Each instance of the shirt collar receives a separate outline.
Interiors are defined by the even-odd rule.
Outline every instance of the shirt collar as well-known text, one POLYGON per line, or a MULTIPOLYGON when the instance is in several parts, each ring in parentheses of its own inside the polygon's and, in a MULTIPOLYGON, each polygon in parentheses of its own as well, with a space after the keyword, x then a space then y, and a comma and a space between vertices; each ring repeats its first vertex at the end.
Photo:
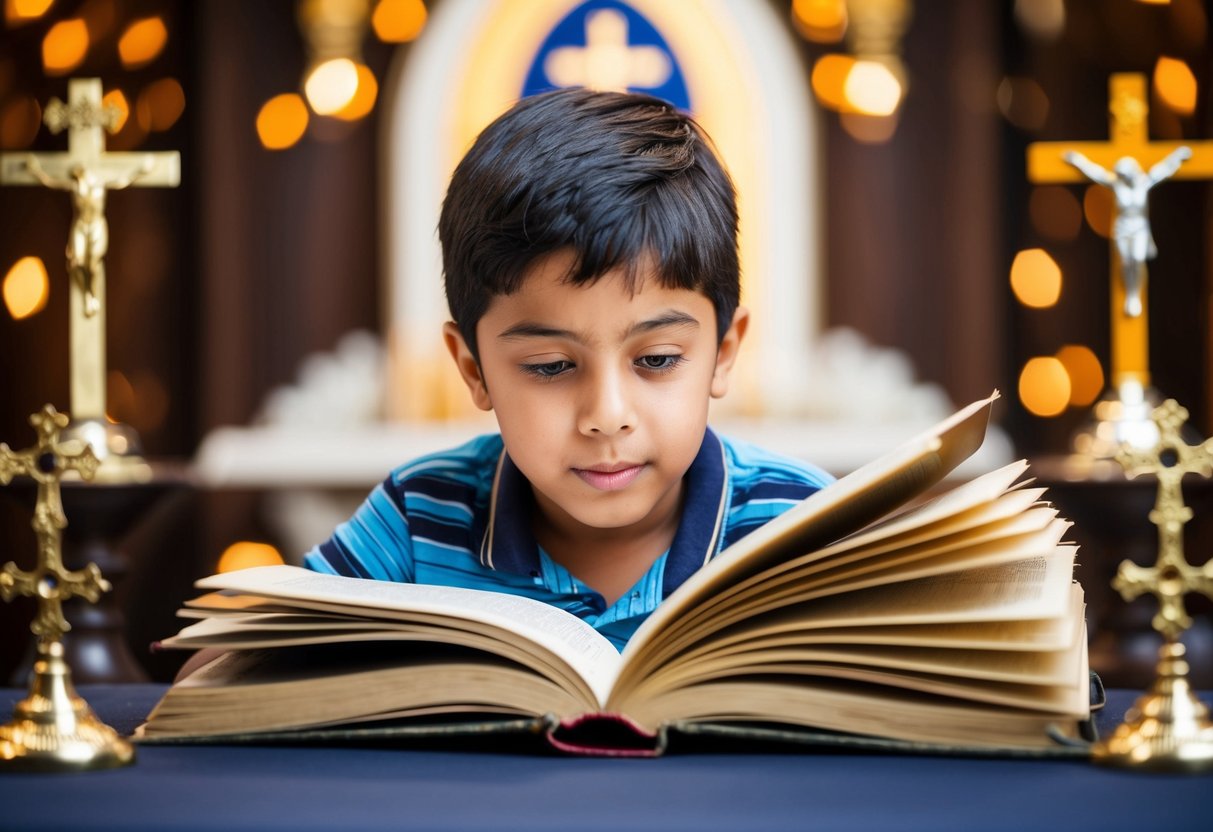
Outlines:
MULTIPOLYGON (((681 520, 667 557, 663 581, 663 595, 668 595, 708 561, 718 551, 727 503, 728 485, 723 446, 719 438, 710 429, 706 429, 701 446, 685 476, 686 490, 681 520)), ((503 448, 498 461, 490 501, 490 515, 479 553, 481 563, 487 568, 527 576, 538 576, 541 569, 538 547, 531 526, 534 499, 530 484, 503 448)))

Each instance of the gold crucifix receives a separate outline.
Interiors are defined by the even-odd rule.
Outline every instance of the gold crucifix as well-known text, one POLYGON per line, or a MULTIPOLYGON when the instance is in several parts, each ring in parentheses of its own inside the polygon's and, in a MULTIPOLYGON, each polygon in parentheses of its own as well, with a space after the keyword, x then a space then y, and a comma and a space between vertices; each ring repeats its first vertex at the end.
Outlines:
POLYGON ((38 598, 38 609, 30 628, 37 637, 37 654, 29 695, 15 706, 13 720, 0 726, 0 773, 9 770, 46 771, 75 771, 127 765, 134 759, 132 747, 111 728, 100 721, 73 688, 61 638, 70 627, 62 612, 62 600, 79 596, 94 603, 110 586, 94 563, 79 572, 65 569, 61 553, 61 534, 67 523, 61 502, 60 480, 66 471, 73 471, 90 480, 101 464, 88 444, 80 453, 68 453, 58 440, 69 419, 49 404, 29 418, 37 434, 37 444, 16 453, 0 442, 0 484, 7 484, 15 476, 30 476, 38 485, 32 525, 38 542, 37 564, 31 572, 20 571, 12 561, 0 569, 0 595, 6 602, 19 594, 38 598))
POLYGON ((1195 446, 1185 444, 1179 432, 1188 419, 1188 411, 1173 400, 1168 400, 1153 412, 1160 435, 1158 445, 1148 451, 1125 447, 1117 458, 1130 477, 1143 473, 1154 473, 1158 479, 1158 491, 1155 505, 1148 518, 1158 527, 1158 558, 1155 566, 1146 569, 1126 560, 1120 566, 1112 585, 1128 602, 1148 591, 1158 598, 1159 610, 1153 621, 1153 626, 1169 640, 1177 639, 1192 623, 1185 609, 1183 598, 1188 592, 1199 592, 1213 598, 1213 559, 1200 568, 1190 565, 1185 559, 1183 545, 1183 529, 1194 513, 1183 502, 1181 481, 1185 474, 1196 473, 1206 477, 1213 475, 1213 438, 1195 446))
MULTIPOLYGON (((1034 183, 1072 183, 1084 181, 1084 174, 1066 158, 1075 159, 1069 154, 1078 154, 1106 171, 1114 171, 1118 164, 1133 165, 1139 172, 1150 171, 1169 158, 1168 168, 1184 155, 1181 148, 1188 147, 1192 154, 1177 170, 1159 171, 1178 179, 1213 179, 1213 141, 1150 141, 1148 135, 1148 109, 1145 77, 1134 72, 1111 75, 1109 82, 1109 120, 1111 139, 1105 142, 1038 142, 1029 145, 1027 152, 1028 177, 1034 183)), ((1128 383, 1144 390, 1150 386, 1148 354, 1148 325, 1144 290, 1146 278, 1144 257, 1131 264, 1124 263, 1114 240, 1111 249, 1112 294, 1111 313, 1111 335, 1112 347, 1110 381, 1114 389, 1120 390, 1128 383), (1124 282, 1118 279, 1126 265, 1141 266, 1136 275, 1136 291, 1140 293, 1140 306, 1136 306, 1127 295, 1124 282)))
POLYGON ((108 228, 105 216, 106 192, 127 187, 175 187, 180 182, 180 160, 178 152, 122 153, 105 151, 103 129, 115 130, 117 109, 102 104, 102 86, 99 79, 74 79, 69 82, 68 103, 53 99, 46 108, 44 122, 54 134, 67 128, 69 149, 67 153, 0 153, 0 184, 41 185, 72 194, 73 220, 66 252, 70 286, 70 409, 76 421, 106 419, 105 271, 104 260, 108 247, 108 228))
POLYGON ((28 476, 36 481, 38 488, 32 525, 38 545, 38 558, 34 569, 29 572, 20 571, 14 562, 7 563, 0 572, 0 595, 6 602, 19 594, 39 598, 38 610, 30 629, 44 642, 57 641, 70 627, 62 612, 62 601, 72 597, 83 597, 94 603, 109 586, 94 563, 86 569, 73 572, 65 568, 62 557, 62 530, 68 525, 61 502, 60 481, 65 471, 75 471, 85 479, 92 479, 100 463, 91 446, 85 445, 82 453, 66 454, 59 442, 60 431, 68 425, 68 417, 49 404, 29 418, 38 435, 37 444, 16 453, 0 442, 0 484, 7 484, 15 476, 28 476))
POLYGON ((1213 560, 1194 568, 1184 558, 1183 529, 1194 513, 1183 502, 1181 479, 1188 473, 1213 476, 1213 438, 1199 445, 1188 445, 1180 436, 1189 412, 1173 400, 1168 400, 1151 413, 1160 438, 1148 452, 1124 445, 1116 458, 1130 477, 1152 472, 1158 479, 1157 499, 1149 518, 1159 529, 1159 548, 1155 566, 1143 568, 1127 560, 1122 562, 1112 585, 1127 602, 1147 592, 1156 595, 1160 606, 1152 624, 1163 636, 1155 682, 1125 715, 1125 722, 1093 748, 1093 760, 1110 765, 1192 773, 1213 770, 1213 729, 1207 708, 1190 687, 1185 645, 1178 638, 1192 623, 1184 605, 1184 595, 1195 591, 1213 597, 1213 560))

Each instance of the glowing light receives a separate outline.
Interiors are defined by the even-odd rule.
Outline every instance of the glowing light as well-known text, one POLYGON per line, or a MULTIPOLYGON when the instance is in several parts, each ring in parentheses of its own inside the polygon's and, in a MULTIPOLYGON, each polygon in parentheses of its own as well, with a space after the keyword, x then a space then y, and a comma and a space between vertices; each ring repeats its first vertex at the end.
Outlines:
POLYGON ((848 21, 845 0, 794 0, 792 6, 792 18, 799 31, 809 40, 821 43, 834 43, 840 41, 845 33, 848 21))
POLYGON ((304 86, 307 99, 313 110, 320 115, 331 115, 345 108, 351 101, 357 92, 359 77, 357 66, 350 60, 343 57, 326 61, 315 67, 309 74, 304 86))
POLYGON ((996 95, 996 101, 1000 111, 1007 120, 1020 129, 1032 131, 1041 129, 1046 123, 1049 112, 1050 102, 1042 87, 1034 79, 1005 77, 1000 83, 996 95))
POLYGON ((1163 56, 1156 62, 1153 78, 1154 88, 1161 100, 1178 113, 1186 115, 1191 114, 1195 111, 1198 94, 1198 86, 1197 81, 1189 66, 1183 61, 1163 56))
POLYGON ((17 97, 0 111, 0 148, 9 149, 21 149, 29 146, 37 136, 42 116, 42 111, 36 100, 28 97, 17 97))
POLYGON ((110 106, 116 109, 119 115, 114 127, 114 132, 116 133, 121 131, 128 121, 130 113, 130 105, 123 92, 119 89, 114 89, 104 95, 102 102, 104 106, 110 106))
POLYGON ((230 572, 253 567, 284 564, 284 560, 278 550, 270 544, 250 541, 239 541, 227 547, 220 557, 217 572, 230 572))
POLYGON ((354 96, 344 108, 332 114, 336 118, 348 121, 353 121, 363 118, 373 109, 378 94, 378 83, 372 71, 364 65, 358 64, 357 68, 358 72, 358 86, 354 96))
POLYGON ((181 84, 173 78, 165 78, 151 83, 141 91, 136 107, 137 118, 141 127, 148 132, 169 130, 182 115, 185 107, 185 97, 181 84))
POLYGON ((6 19, 15 23, 24 23, 41 17, 53 4, 54 0, 6 0, 6 19))
POLYGON ((1071 384, 1070 405, 1083 407, 1093 404, 1104 388, 1104 373, 1099 359, 1090 348, 1082 345, 1065 345, 1055 355, 1065 368, 1071 384))
POLYGON ((811 75, 811 86, 822 106, 838 111, 848 108, 845 90, 846 82, 852 68, 856 62, 854 58, 839 54, 828 54, 821 57, 814 65, 811 75))
POLYGON ((162 51, 166 44, 168 33, 164 23, 158 16, 134 21, 124 32, 118 42, 118 53, 125 68, 132 69, 146 65, 156 58, 162 51))
POLYGON ((307 108, 300 96, 293 93, 278 95, 266 102, 259 111, 256 121, 256 129, 263 146, 272 150, 286 149, 297 143, 306 131, 309 119, 307 108))
POLYGON ((1138 0, 1138 2, 1148 5, 1168 5, 1172 0, 1138 0))
POLYGON ((1053 239, 1066 241, 1075 239, 1081 229, 1083 218, 1083 211, 1072 191, 1062 186, 1048 185, 1034 188, 1029 199, 1029 215, 1035 230, 1043 236, 1053 239))
POLYGON ((902 96, 902 87, 900 82, 889 68, 878 61, 857 60, 846 77, 844 88, 844 95, 847 102, 858 112, 866 115, 883 116, 891 115, 897 108, 902 96))
POLYGON ((888 116, 875 116, 843 111, 840 115, 840 124, 851 137, 860 142, 870 144, 878 144, 886 142, 894 135, 898 124, 898 118, 896 114, 888 116))
POLYGON ((1039 40, 1050 41, 1055 39, 1064 32, 1066 16, 1064 0, 1016 0, 1014 7, 1014 16, 1019 25, 1027 32, 1039 40))
POLYGON ((1028 411, 1039 417, 1054 417, 1064 411, 1071 399, 1071 381, 1065 367, 1060 360, 1054 357, 1036 357, 1029 360, 1022 369, 1019 379, 1018 388, 1020 400, 1028 411))
POLYGON ((424 27, 427 17, 426 8, 422 0, 381 0, 376 6, 371 19, 372 27, 380 40, 392 43, 408 42, 416 38, 424 27))
POLYGON ((1045 308, 1053 306, 1059 298, 1062 285, 1062 273, 1060 267, 1044 249, 1035 248, 1021 251, 1016 255, 1011 268, 1010 283, 1016 297, 1023 305, 1035 308, 1045 308))
POLYGON ((84 59, 87 53, 90 41, 88 29, 83 19, 73 19, 57 23, 47 32, 42 45, 42 52, 44 68, 47 73, 55 75, 64 74, 76 68, 84 59))
POLYGON ((49 294, 49 282, 46 268, 39 257, 27 256, 19 259, 11 268, 4 279, 2 291, 5 304, 12 318, 16 320, 27 318, 39 312, 45 307, 49 294))
POLYGON ((1083 209, 1088 224, 1097 235, 1110 239, 1114 204, 1112 193, 1109 189, 1103 186, 1093 184, 1088 186, 1084 194, 1083 209))

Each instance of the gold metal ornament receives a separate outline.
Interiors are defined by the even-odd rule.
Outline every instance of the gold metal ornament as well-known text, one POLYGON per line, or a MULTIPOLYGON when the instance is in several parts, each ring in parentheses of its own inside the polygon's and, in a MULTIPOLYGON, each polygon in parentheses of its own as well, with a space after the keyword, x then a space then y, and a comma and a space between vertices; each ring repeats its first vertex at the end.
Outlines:
POLYGON ((1125 722, 1093 749, 1093 760, 1103 764, 1157 771, 1195 773, 1213 770, 1213 728, 1207 708, 1196 696, 1188 680, 1189 667, 1179 637, 1192 623, 1182 600, 1188 592, 1199 592, 1213 598, 1213 560, 1198 568, 1186 562, 1183 549, 1183 529, 1194 513, 1183 502, 1181 480, 1186 473, 1213 476, 1213 438, 1199 445, 1187 445, 1179 435, 1188 418, 1188 411, 1170 399, 1152 412, 1160 435, 1157 444, 1148 451, 1124 447, 1116 458, 1130 477, 1149 472, 1158 476, 1158 498, 1148 518, 1159 528, 1159 549, 1156 565, 1144 568, 1125 560, 1112 584, 1127 602, 1146 592, 1157 596, 1160 608, 1152 624, 1163 636, 1156 681, 1126 714, 1125 722))
POLYGON ((30 476, 37 484, 37 496, 32 523, 38 546, 37 566, 27 573, 9 561, 0 572, 0 595, 6 602, 17 596, 36 596, 39 606, 30 628, 37 637, 37 655, 29 695, 15 706, 13 720, 0 727, 0 771, 75 771, 115 767, 131 763, 135 757, 131 745, 98 719, 72 687, 70 669, 64 659, 62 636, 70 627, 62 612, 62 600, 78 596, 94 603, 110 586, 94 563, 79 572, 65 569, 61 552, 62 532, 67 524, 61 501, 60 481, 66 471, 74 471, 86 480, 92 478, 100 464, 90 445, 74 453, 58 439, 69 418, 49 404, 29 418, 38 435, 37 444, 16 453, 0 442, 0 484, 8 484, 14 476, 30 476))

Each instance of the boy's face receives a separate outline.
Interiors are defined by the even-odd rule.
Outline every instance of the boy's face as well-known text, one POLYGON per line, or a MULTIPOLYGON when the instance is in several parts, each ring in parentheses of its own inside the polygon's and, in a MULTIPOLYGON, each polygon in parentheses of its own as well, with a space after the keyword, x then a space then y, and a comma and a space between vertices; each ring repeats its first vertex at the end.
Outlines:
POLYGON ((494 298, 476 327, 481 362, 476 362, 454 324, 448 323, 443 334, 478 407, 494 411, 509 455, 532 485, 540 512, 538 522, 568 538, 616 533, 642 535, 678 523, 683 477, 700 448, 706 426, 709 398, 722 396, 748 318, 740 308, 718 348, 714 305, 705 295, 690 290, 665 288, 647 277, 631 295, 619 275, 610 272, 592 284, 576 286, 564 281, 573 259, 562 251, 532 265, 518 292, 494 298))

